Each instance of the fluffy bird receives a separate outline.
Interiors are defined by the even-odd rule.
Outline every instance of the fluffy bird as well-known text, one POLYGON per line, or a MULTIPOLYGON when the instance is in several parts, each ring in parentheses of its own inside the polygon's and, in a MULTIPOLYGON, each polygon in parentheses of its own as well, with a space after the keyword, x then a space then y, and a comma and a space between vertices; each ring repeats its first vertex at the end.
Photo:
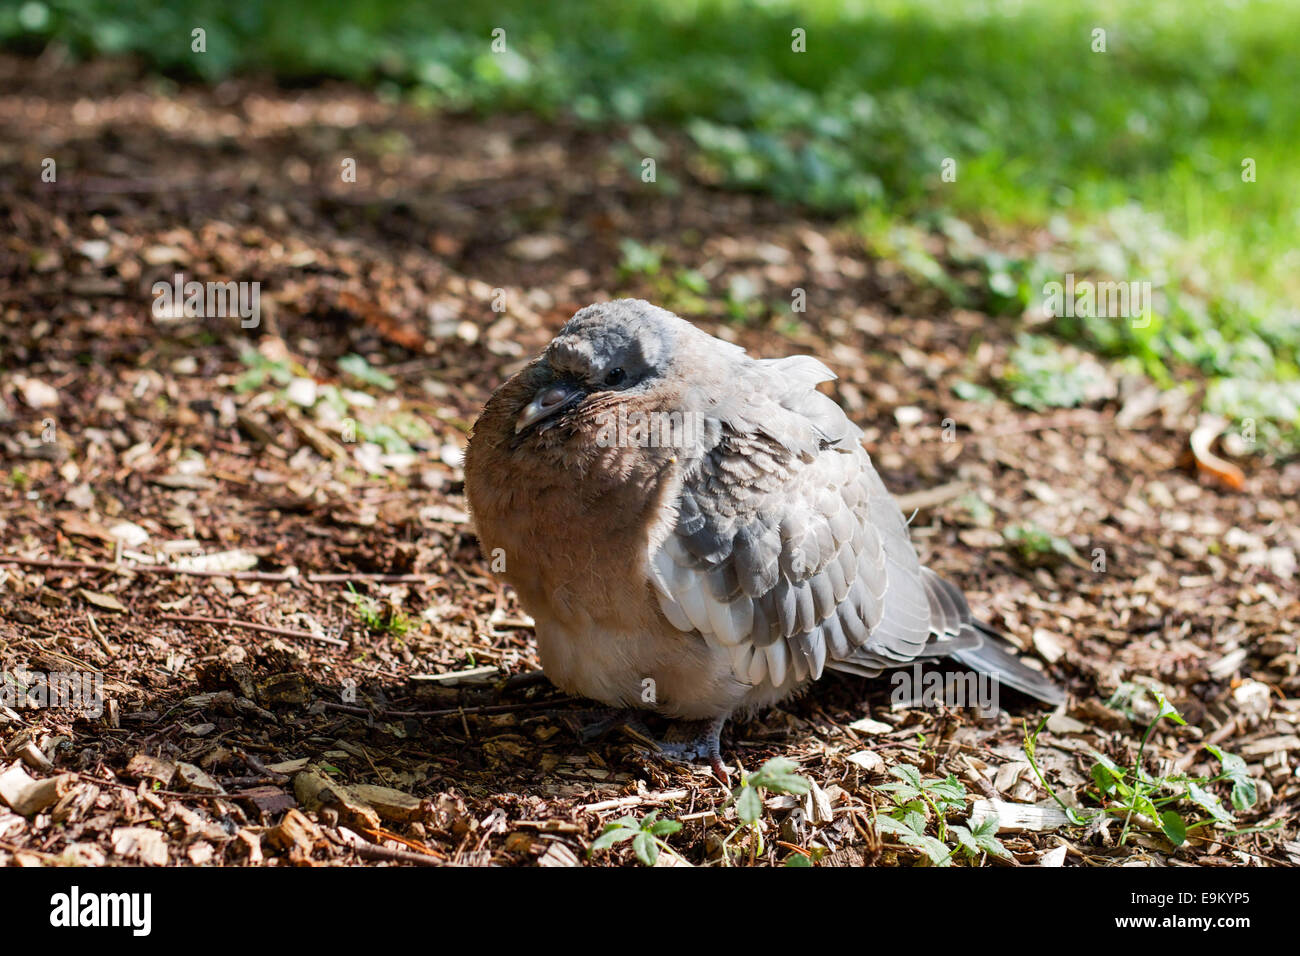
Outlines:
POLYGON ((533 617, 543 671, 561 690, 609 705, 702 722, 699 739, 660 747, 679 757, 707 759, 722 776, 719 735, 727 717, 777 703, 834 670, 870 677, 921 659, 948 657, 1052 705, 1064 696, 1044 675, 1021 662, 970 610, 960 590, 920 564, 904 518, 861 444, 861 431, 817 385, 836 377, 823 363, 809 356, 759 360, 645 300, 617 300, 580 309, 540 355, 493 393, 474 427, 465 460, 466 494, 483 549, 533 617))

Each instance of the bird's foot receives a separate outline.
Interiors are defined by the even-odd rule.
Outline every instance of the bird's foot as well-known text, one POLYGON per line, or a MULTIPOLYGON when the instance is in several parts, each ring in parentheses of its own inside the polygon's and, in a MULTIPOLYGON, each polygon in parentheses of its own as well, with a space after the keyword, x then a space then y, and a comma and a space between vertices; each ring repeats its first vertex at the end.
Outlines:
MULTIPOLYGON (((725 717, 703 722, 703 728, 691 739, 661 739, 644 721, 643 712, 630 708, 593 708, 548 712, 570 724, 581 743, 588 744, 601 739, 616 729, 623 728, 655 749, 656 753, 674 762, 687 763, 708 762, 715 776, 726 785, 730 786, 730 776, 720 754, 720 734, 725 722, 725 717)), ((670 728, 670 733, 681 728, 682 723, 670 728)))
POLYGON ((730 787, 730 776, 720 754, 720 734, 725 722, 725 717, 708 721, 702 731, 693 739, 682 741, 650 738, 660 753, 671 760, 682 762, 695 762, 706 759, 715 776, 726 785, 730 787))

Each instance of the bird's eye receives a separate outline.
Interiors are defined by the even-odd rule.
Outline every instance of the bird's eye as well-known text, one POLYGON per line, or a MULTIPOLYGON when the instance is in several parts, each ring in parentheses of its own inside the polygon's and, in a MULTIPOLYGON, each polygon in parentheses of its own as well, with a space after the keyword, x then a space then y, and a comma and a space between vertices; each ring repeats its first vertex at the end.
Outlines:
POLYGON ((626 376, 623 368, 614 368, 605 376, 605 385, 612 387, 616 387, 623 382, 626 376))

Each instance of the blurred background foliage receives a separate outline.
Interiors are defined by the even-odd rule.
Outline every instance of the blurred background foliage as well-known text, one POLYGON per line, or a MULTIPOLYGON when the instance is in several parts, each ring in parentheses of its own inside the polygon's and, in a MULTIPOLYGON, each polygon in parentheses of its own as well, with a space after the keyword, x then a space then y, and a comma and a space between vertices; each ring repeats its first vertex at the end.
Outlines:
POLYGON ((650 128, 679 127, 722 181, 849 218, 874 253, 901 261, 917 280, 936 285, 955 303, 1013 316, 1041 305, 1043 284, 1065 274, 1152 283, 1157 295, 1151 323, 1143 329, 1112 319, 1056 319, 1046 330, 1106 356, 1119 357, 1165 383, 1208 377, 1211 410, 1272 422, 1274 441, 1293 441, 1300 423, 1300 205, 1297 201, 1300 107, 1300 5, 1280 0, 1124 0, 1087 4, 1056 0, 879 0, 875 2, 691 0, 429 2, 425 0, 255 0, 179 3, 168 0, 27 0, 0 7, 0 45, 35 53, 57 42, 79 57, 130 54, 176 78, 212 82, 234 72, 261 71, 292 82, 339 77, 436 109, 482 112, 525 110, 623 130, 653 142, 650 128), (192 27, 207 30, 207 54, 190 53, 192 27), (490 34, 505 29, 506 52, 490 52, 490 34), (941 162, 956 159, 957 182, 942 181, 941 162), (790 49, 795 29, 806 30, 807 53, 790 49), (1105 29, 1106 52, 1092 51, 1097 28, 1105 29), (1254 160, 1255 182, 1242 181, 1245 159, 1254 160), (1049 243, 1015 240, 1047 233, 1049 243))

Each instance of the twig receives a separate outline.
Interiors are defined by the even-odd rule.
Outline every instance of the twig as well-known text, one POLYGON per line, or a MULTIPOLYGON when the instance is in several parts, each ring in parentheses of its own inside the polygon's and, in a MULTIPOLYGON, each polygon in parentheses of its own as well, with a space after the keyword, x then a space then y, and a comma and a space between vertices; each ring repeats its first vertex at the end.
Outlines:
POLYGON ((391 849, 367 843, 356 843, 348 845, 360 858, 374 860, 392 862, 399 862, 422 866, 442 866, 443 862, 433 857, 407 850, 391 849))
POLYGON ((376 715, 368 709, 359 705, 355 705, 330 701, 323 701, 322 705, 327 709, 333 710, 358 716, 372 718, 376 715))
POLYGON ((189 575, 199 577, 218 577, 262 581, 289 581, 297 579, 301 575, 267 572, 200 570, 164 565, 83 562, 66 560, 25 558, 14 556, 0 556, 0 564, 11 564, 30 567, 70 570, 101 571, 170 575, 189 575))
POLYGON ((183 575, 269 582, 287 582, 303 580, 312 583, 340 583, 350 581, 367 581, 379 583, 420 583, 439 578, 437 574, 332 573, 312 573, 306 574, 283 572, 231 571, 189 569, 168 565, 159 565, 86 562, 56 559, 28 558, 0 555, 0 563, 31 567, 70 570, 106 571, 170 575, 183 575))
MULTIPOLYGON (((236 797, 229 793, 184 792, 162 789, 148 791, 153 795, 158 796, 169 797, 174 799, 209 800, 232 800, 236 797)), ((88 773, 74 771, 65 771, 77 777, 80 781, 93 783, 102 786, 110 786, 133 792, 137 791, 139 785, 96 777, 88 773)))
POLYGON ((433 574, 384 574, 380 573, 364 574, 333 573, 306 574, 307 581, 314 583, 342 583, 352 581, 366 581, 380 583, 419 583, 440 577, 433 574))
POLYGON ((549 708, 555 705, 576 700, 576 698, 560 698, 514 704, 474 706, 422 711, 400 711, 387 709, 371 710, 360 706, 329 701, 322 702, 325 708, 358 716, 373 717, 439 717, 469 715, 488 715, 535 709, 549 708))
POLYGON ((87 612, 89 626, 92 633, 102 649, 110 658, 116 655, 117 652, 108 641, 98 626, 93 612, 87 612))
POLYGON ((642 805, 657 806, 677 800, 685 799, 689 794, 688 790, 683 788, 656 793, 651 793, 643 795, 634 795, 602 801, 577 807, 579 810, 596 813, 611 810, 623 809, 642 805))
POLYGON ((341 843, 344 848, 353 850, 360 858, 388 862, 398 862, 424 866, 437 866, 446 865, 444 861, 438 857, 403 849, 392 849, 368 842, 356 834, 351 840, 340 834, 334 841, 341 843))
POLYGON ((191 623, 196 623, 243 628, 283 636, 304 638, 345 648, 349 646, 346 641, 305 631, 271 626, 237 620, 193 615, 179 615, 165 614, 160 616, 161 620, 191 623))
POLYGON ((362 828, 363 833, 378 845, 380 840, 388 840, 399 843, 418 854, 441 860, 445 860, 444 856, 431 848, 402 836, 382 828, 362 828))

